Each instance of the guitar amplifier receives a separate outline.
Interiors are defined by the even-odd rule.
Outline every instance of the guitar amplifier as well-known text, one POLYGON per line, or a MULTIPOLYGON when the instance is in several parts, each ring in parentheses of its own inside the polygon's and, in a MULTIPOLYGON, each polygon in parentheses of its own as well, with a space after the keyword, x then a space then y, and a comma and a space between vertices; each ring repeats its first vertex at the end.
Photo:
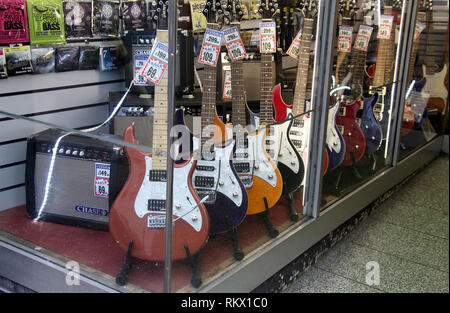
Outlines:
MULTIPOLYGON (((109 211, 115 198, 125 182, 128 175, 128 162, 122 147, 106 142, 75 134, 64 136, 65 132, 55 129, 49 129, 29 137, 27 143, 26 178, 26 203, 28 215, 34 219, 107 231, 109 211)), ((121 138, 117 136, 105 135, 106 137, 121 138)))

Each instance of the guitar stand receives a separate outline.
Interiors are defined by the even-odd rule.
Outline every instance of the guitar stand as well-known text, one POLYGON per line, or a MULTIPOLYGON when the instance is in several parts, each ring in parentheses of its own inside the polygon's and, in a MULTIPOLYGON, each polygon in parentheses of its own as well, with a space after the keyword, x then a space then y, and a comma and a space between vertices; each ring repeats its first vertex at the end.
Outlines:
POLYGON ((289 202, 289 206, 290 220, 294 222, 298 221, 299 217, 297 213, 297 211, 295 199, 293 193, 291 192, 292 193, 288 193, 287 195, 289 202))
POLYGON ((132 264, 133 258, 131 255, 131 251, 133 243, 133 242, 134 241, 130 240, 128 248, 126 254, 125 260, 118 275, 117 275, 115 280, 117 285, 122 286, 126 285, 129 272, 131 268, 132 264))
POLYGON ((279 232, 275 227, 270 219, 269 214, 269 209, 266 196, 265 198, 264 196, 265 211, 261 213, 261 216, 266 227, 269 233, 270 237, 274 238, 278 236, 279 234, 279 232))
POLYGON ((372 153, 368 154, 369 161, 370 160, 372 160, 372 163, 370 167, 369 168, 369 173, 372 174, 375 172, 376 167, 377 163, 377 159, 374 153, 372 153))
POLYGON ((355 159, 354 154, 355 153, 351 152, 352 163, 352 167, 351 167, 354 174, 356 178, 360 179, 361 180, 362 178, 359 172, 356 167, 355 168, 356 163, 355 159))
POLYGON ((244 258, 244 254, 241 248, 239 236, 237 229, 237 227, 231 227, 228 216, 225 216, 225 221, 228 231, 231 235, 233 244, 234 256, 235 259, 239 261, 243 259, 244 258))
POLYGON ((400 147, 402 150, 406 150, 406 145, 401 142, 400 143, 400 147))
POLYGON ((199 288, 202 283, 202 281, 200 273, 200 251, 193 255, 190 252, 188 245, 184 245, 184 246, 188 259, 191 261, 193 269, 193 273, 191 279, 191 285, 195 288, 199 288))
MULTIPOLYGON (((342 179, 346 170, 347 167, 340 167, 339 170, 334 187, 336 192, 340 195, 340 190, 342 179)), ((351 151, 352 165, 351 169, 353 173, 353 174, 357 179, 361 180, 362 178, 359 172, 355 166, 357 164, 356 163, 353 151, 352 153, 351 151)))

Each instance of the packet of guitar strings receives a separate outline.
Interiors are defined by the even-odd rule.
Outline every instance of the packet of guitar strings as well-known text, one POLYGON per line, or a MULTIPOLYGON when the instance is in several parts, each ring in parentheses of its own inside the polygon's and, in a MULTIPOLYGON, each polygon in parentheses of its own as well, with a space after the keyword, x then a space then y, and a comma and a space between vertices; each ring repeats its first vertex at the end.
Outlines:
POLYGON ((105 36, 118 37, 119 33, 119 1, 111 0, 93 0, 93 13, 92 32, 94 36, 105 36))
POLYGON ((66 42, 65 37, 63 11, 61 0, 27 0, 28 23, 29 27, 30 39, 31 44, 51 44, 64 43, 66 42))
POLYGON ((118 68, 118 48, 113 46, 111 47, 101 47, 100 50, 100 70, 103 71, 109 71, 114 70, 118 68))
POLYGON ((146 6, 144 1, 140 0, 127 0, 123 2, 123 11, 122 9, 124 23, 125 31, 141 29, 144 29, 146 25, 146 6))
POLYGON ((80 46, 79 59, 79 70, 86 70, 97 69, 99 65, 99 50, 100 50, 98 46, 82 46, 81 48, 80 46))
POLYGON ((0 79, 4 79, 8 77, 7 73, 6 64, 5 52, 4 52, 3 48, 0 48, 0 79))
POLYGON ((91 26, 92 22, 92 0, 63 0, 64 19, 65 27, 65 32, 66 38, 87 38, 92 37, 92 30, 91 26))
POLYGON ((78 70, 79 66, 79 46, 67 46, 65 47, 61 47, 56 49, 56 54, 55 58, 56 60, 55 71, 58 72, 70 71, 74 70, 78 70))
POLYGON ((27 13, 26 0, 0 0, 0 43, 7 43, 28 42, 29 40, 27 13))
POLYGON ((30 50, 30 46, 16 46, 14 47, 7 47, 3 48, 5 53, 6 63, 7 70, 8 76, 12 76, 24 74, 32 73, 31 54, 30 50))
POLYGON ((47 48, 32 48, 31 51, 33 71, 36 74, 41 74, 50 73, 55 71, 55 49, 51 47, 47 48))

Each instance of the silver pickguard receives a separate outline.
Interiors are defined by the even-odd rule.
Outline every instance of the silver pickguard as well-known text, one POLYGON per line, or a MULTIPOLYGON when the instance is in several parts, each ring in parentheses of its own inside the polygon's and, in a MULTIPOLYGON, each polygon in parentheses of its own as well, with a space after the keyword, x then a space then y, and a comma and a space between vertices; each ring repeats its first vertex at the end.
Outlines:
MULTIPOLYGON (((181 217, 186 222, 194 228, 198 233, 202 227, 202 218, 200 210, 197 206, 197 204, 187 184, 187 178, 195 160, 191 159, 189 163, 182 167, 173 167, 173 218, 181 217)), ((140 188, 135 200, 134 207, 136 215, 140 218, 142 218, 147 214, 158 214, 165 213, 165 211, 148 211, 148 200, 166 200, 166 182, 155 182, 149 180, 149 174, 152 169, 152 158, 145 155, 145 172, 146 174, 140 188)))

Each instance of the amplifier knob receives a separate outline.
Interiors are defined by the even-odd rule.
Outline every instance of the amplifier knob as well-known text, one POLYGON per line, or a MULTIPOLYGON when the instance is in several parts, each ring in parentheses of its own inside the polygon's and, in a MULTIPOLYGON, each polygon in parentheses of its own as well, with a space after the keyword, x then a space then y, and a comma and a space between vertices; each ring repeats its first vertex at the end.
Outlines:
POLYGON ((76 150, 75 149, 72 153, 73 156, 77 156, 78 155, 78 151, 76 150))
POLYGON ((64 153, 64 149, 62 148, 61 147, 58 151, 58 153, 63 154, 64 153))
POLYGON ((79 154, 80 157, 82 157, 86 154, 85 153, 84 151, 80 151, 79 154))
POLYGON ((71 150, 69 149, 68 148, 65 152, 66 155, 70 155, 71 154, 71 150))

